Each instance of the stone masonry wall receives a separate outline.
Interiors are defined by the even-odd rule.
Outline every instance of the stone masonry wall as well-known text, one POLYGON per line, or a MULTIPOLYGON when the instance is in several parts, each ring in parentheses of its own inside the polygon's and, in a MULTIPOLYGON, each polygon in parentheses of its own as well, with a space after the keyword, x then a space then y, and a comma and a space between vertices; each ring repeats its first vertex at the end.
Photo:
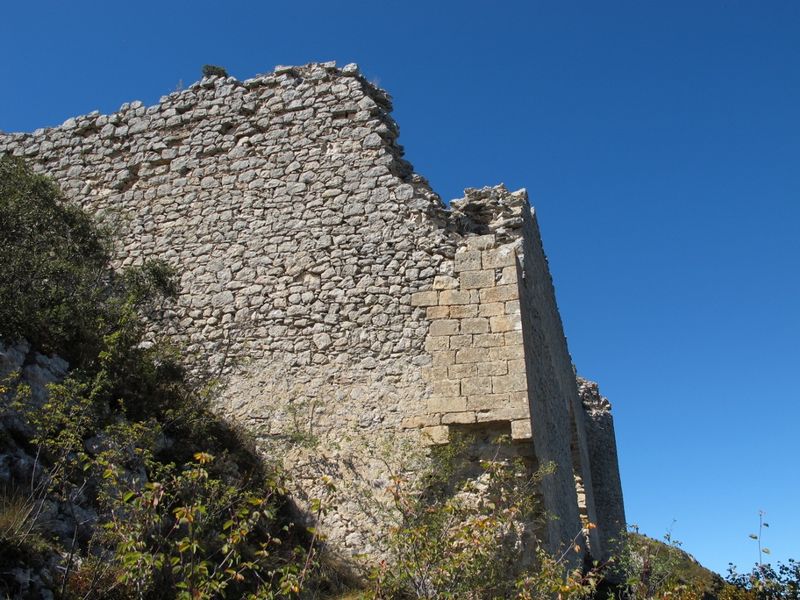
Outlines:
POLYGON ((581 526, 574 476, 585 489, 584 517, 596 520, 585 426, 540 239, 524 192, 510 193, 502 187, 471 190, 449 210, 404 159, 388 95, 365 80, 356 67, 323 63, 277 70, 242 82, 229 78, 208 78, 163 98, 155 107, 128 102, 112 115, 94 113, 28 134, 0 134, 0 152, 22 156, 59 183, 67 197, 116 227, 115 262, 122 267, 161 257, 181 272, 179 300, 152 332, 182 339, 191 362, 206 364, 227 378, 218 407, 254 431, 265 454, 290 469, 299 501, 328 493, 327 480, 337 482, 336 508, 322 523, 333 544, 350 553, 380 553, 387 522, 387 486, 392 473, 413 471, 425 460, 428 444, 446 442, 452 429, 467 426, 509 431, 521 448, 533 444, 538 461, 553 460, 560 466, 556 477, 542 489, 547 509, 559 518, 548 527, 553 548, 572 539, 581 526))
POLYGON ((609 541, 603 549, 606 555, 613 551, 613 540, 619 540, 621 532, 625 531, 626 521, 621 483, 618 464, 616 443, 611 406, 607 398, 601 396, 597 383, 578 377, 579 395, 584 406, 587 436, 589 447, 590 465, 596 505, 598 531, 601 538, 609 541))

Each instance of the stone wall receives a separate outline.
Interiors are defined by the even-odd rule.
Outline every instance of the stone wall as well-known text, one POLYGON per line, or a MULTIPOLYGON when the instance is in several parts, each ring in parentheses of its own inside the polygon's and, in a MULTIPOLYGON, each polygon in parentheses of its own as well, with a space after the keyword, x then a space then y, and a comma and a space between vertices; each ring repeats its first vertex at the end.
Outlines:
POLYGON ((622 488, 619 470, 615 434, 610 402, 600 394, 598 384, 579 377, 578 382, 579 393, 584 409, 585 424, 589 450, 592 483, 595 494, 598 532, 601 538, 608 541, 603 553, 613 552, 614 540, 619 540, 621 532, 625 531, 626 525, 622 488))
MULTIPOLYGON (((501 186, 469 191, 449 209, 404 159, 388 95, 365 80, 355 67, 327 63, 285 68, 242 82, 229 78, 207 78, 148 107, 133 101, 111 115, 94 114, 67 120, 61 127, 0 136, 0 151, 22 156, 59 182, 68 197, 117 229, 116 263, 122 266, 162 257, 182 273, 177 303, 152 332, 182 338, 190 360, 210 366, 227 377, 219 408, 257 434, 264 453, 291 469, 299 500, 327 492, 322 477, 338 483, 337 508, 323 523, 334 543, 352 553, 378 553, 387 517, 381 502, 391 472, 412 470, 425 458, 427 444, 446 443, 451 431, 465 426, 487 431, 508 429, 524 454, 558 464, 558 472, 543 488, 544 503, 555 517, 548 530, 552 548, 567 542, 581 529, 581 519, 596 520, 586 427, 538 230, 524 191, 511 193, 501 186), (584 489, 579 507, 575 481, 584 489)), ((596 538, 589 541, 595 554, 601 546, 596 538)))

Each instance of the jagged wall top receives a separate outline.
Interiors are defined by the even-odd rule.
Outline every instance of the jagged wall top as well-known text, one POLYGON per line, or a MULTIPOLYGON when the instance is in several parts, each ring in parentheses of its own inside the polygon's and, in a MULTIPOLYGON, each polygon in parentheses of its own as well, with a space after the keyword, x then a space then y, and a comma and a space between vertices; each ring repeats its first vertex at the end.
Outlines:
MULTIPOLYGON (((274 72, 241 82, 229 77, 206 78, 148 108, 140 102, 125 103, 116 114, 76 116, 60 126, 24 134, 0 134, 0 151, 28 157, 37 169, 54 177, 69 197, 103 219, 117 223, 118 264, 136 264, 153 257, 168 259, 183 273, 180 300, 164 333, 187 332, 189 350, 219 358, 222 350, 248 358, 278 351, 305 363, 399 357, 421 349, 426 322, 410 308, 410 294, 430 286, 435 273, 453 255, 463 236, 481 233, 489 225, 484 214, 492 203, 522 210, 524 194, 513 195, 503 188, 469 191, 462 206, 451 212, 403 157, 389 95, 367 81, 353 64, 338 69, 334 63, 315 63, 300 67, 278 67, 274 72)), ((508 207, 487 212, 506 215, 508 207)))

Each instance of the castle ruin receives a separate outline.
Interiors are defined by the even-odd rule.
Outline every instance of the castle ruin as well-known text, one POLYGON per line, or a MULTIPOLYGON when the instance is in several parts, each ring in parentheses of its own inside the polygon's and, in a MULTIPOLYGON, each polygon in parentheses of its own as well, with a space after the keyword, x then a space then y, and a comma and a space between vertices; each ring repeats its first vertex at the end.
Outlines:
POLYGON ((133 101, 109 116, 96 113, 70 119, 58 127, 19 134, 0 134, 0 152, 21 156, 58 182, 68 198, 118 229, 117 265, 124 266, 162 257, 181 273, 179 299, 157 328, 181 340, 189 356, 210 364, 227 378, 219 410, 250 428, 271 458, 280 460, 292 472, 298 498, 319 493, 321 475, 341 483, 335 511, 322 523, 334 545, 351 554, 380 552, 381 515, 364 506, 365 491, 385 488, 393 464, 401 465, 408 449, 446 443, 462 430, 490 439, 497 432, 509 435, 516 453, 535 467, 551 460, 558 468, 542 482, 541 495, 550 518, 544 536, 552 550, 571 540, 587 521, 597 524, 588 541, 593 556, 601 557, 625 522, 610 407, 592 382, 576 381, 535 216, 524 191, 510 192, 502 186, 468 191, 448 208, 403 157, 389 95, 368 82, 354 65, 319 64, 282 68, 246 81, 209 77, 148 107, 133 101))

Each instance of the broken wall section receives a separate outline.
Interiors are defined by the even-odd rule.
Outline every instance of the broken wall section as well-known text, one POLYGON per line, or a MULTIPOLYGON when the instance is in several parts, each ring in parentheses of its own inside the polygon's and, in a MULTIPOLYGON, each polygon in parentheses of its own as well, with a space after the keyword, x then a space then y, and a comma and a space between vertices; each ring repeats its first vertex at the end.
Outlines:
POLYGON ((621 540, 621 534, 625 531, 626 525, 623 496, 618 461, 614 425, 610 402, 600 394, 597 383, 578 377, 578 388, 584 411, 583 415, 587 434, 590 464, 597 518, 598 531, 604 551, 604 559, 614 550, 615 540, 621 540))

